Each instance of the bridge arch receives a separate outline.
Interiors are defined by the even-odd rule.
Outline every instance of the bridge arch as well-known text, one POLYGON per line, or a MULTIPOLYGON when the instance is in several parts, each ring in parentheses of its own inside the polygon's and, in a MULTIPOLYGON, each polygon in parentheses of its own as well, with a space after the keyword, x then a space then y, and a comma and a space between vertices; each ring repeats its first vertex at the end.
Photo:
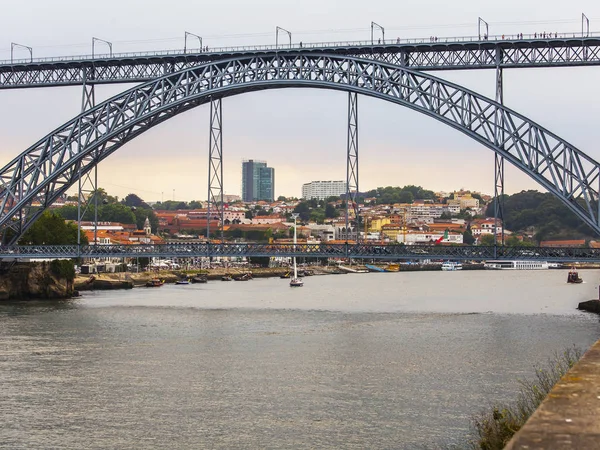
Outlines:
POLYGON ((0 232, 4 238, 8 229, 14 229, 12 243, 28 228, 47 207, 77 181, 79 171, 85 173, 124 144, 156 125, 183 112, 210 101, 211 97, 224 97, 272 88, 307 87, 351 91, 399 104, 432 117, 462 132, 500 155, 534 179, 556 196, 600 235, 600 212, 598 207, 600 186, 600 164, 567 142, 531 120, 479 94, 431 75, 376 61, 345 56, 273 53, 269 55, 247 56, 204 64, 156 79, 128 90, 81 114, 58 128, 11 161, 0 172, 0 232))

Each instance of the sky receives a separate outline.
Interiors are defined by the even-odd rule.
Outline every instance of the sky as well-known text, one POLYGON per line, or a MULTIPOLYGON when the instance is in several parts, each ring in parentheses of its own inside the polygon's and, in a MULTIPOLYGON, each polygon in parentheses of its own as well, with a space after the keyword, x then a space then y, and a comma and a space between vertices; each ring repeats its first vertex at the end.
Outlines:
MULTIPOLYGON (((471 0, 412 2, 381 0, 376 2, 309 0, 233 0, 218 2, 171 0, 104 0, 96 3, 77 0, 31 0, 24 2, 0 1, 0 60, 10 59, 10 42, 33 46, 34 57, 90 54, 92 36, 113 42, 113 52, 121 52, 183 48, 184 30, 201 35, 208 46, 274 44, 276 25, 291 31, 294 42, 320 42, 369 39, 371 20, 386 28, 386 37, 476 36, 478 16, 490 24, 490 34, 548 32, 575 32, 581 29, 581 12, 589 18, 591 31, 600 30, 600 5, 597 1, 513 0, 486 2, 471 0)), ((302 184, 315 180, 344 180, 346 175, 347 93, 308 89, 282 89, 240 95, 223 99, 224 165, 225 194, 241 194, 241 160, 246 159, 266 160, 275 170, 275 195, 300 196, 302 184)), ((381 186, 419 185, 432 190, 448 192, 463 188, 493 194, 494 184, 493 152, 453 129, 423 115, 391 103, 362 96, 359 100, 359 183, 361 192, 381 186)), ((209 106, 204 105, 162 123, 122 147, 98 166, 99 186, 120 197, 133 192, 148 201, 206 199, 207 193, 209 106)), ((600 161, 600 67, 583 68, 515 69, 504 71, 504 104, 546 127, 594 158, 600 161)), ((57 127, 78 114, 81 103, 81 87, 66 87, 23 90, 0 90, 0 167, 57 127)), ((433 74, 492 97, 494 93, 494 70, 434 72, 433 74)), ((509 163, 506 168, 505 189, 507 193, 543 188, 509 163)), ((126 85, 96 86, 97 103, 132 86, 126 85)), ((24 50, 16 49, 15 57, 27 57, 24 50)))

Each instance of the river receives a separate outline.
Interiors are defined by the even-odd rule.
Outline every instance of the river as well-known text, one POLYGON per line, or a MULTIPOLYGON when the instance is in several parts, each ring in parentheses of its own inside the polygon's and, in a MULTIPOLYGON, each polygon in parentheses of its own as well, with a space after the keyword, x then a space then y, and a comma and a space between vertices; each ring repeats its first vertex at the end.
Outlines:
POLYGON ((471 415, 495 400, 513 399, 518 388, 517 378, 531 377, 534 363, 543 364, 553 353, 574 345, 585 350, 600 337, 599 317, 575 310, 578 302, 597 297, 600 270, 581 271, 584 284, 567 286, 565 270, 378 273, 307 277, 303 288, 290 289, 286 279, 258 279, 247 282, 211 282, 207 284, 85 293, 81 298, 66 302, 24 302, 0 304, 0 449, 253 448, 321 448, 380 449, 447 448, 465 441, 471 415))

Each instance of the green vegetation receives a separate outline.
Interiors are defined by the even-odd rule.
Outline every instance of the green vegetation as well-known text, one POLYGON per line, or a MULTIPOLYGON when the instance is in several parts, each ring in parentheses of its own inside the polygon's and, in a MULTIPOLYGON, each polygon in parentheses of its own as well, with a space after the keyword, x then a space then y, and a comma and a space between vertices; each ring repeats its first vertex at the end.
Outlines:
POLYGON ((421 186, 408 185, 401 188, 399 187, 393 187, 389 186, 384 188, 382 187, 369 191, 365 194, 365 198, 376 198, 376 204, 383 204, 406 203, 413 203, 414 200, 433 200, 436 198, 433 191, 423 189, 421 186))
MULTIPOLYGON (((23 235, 19 241, 19 245, 72 245, 77 244, 78 229, 76 224, 67 222, 58 214, 46 210, 40 217, 23 235)), ((80 240, 84 244, 88 243, 87 239, 83 233, 80 240)))
POLYGON ((317 201, 316 199, 306 200, 302 201, 295 206, 294 212, 299 214, 299 219, 304 222, 313 221, 319 224, 323 224, 328 219, 339 217, 340 213, 338 209, 333 205, 335 204, 328 202, 331 198, 327 201, 321 200, 317 201))
POLYGON ((194 200, 190 202, 178 201, 171 201, 159 202, 154 205, 154 209, 159 210, 167 210, 171 211, 178 210, 182 210, 201 209, 203 206, 201 202, 194 200))
MULTIPOLYGON (((596 234, 586 225, 556 197, 549 193, 541 193, 530 189, 513 195, 504 195, 504 221, 506 229, 516 232, 524 232, 529 229, 535 230, 534 238, 539 244, 542 240, 559 239, 584 239, 591 238, 596 234)), ((494 199, 487 206, 486 216, 494 217, 494 199)))
POLYGON ((65 279, 69 282, 73 281, 75 277, 75 269, 73 260, 53 260, 50 264, 50 270, 56 277, 65 279))
POLYGON ((471 449, 489 450, 503 449, 512 437, 525 423, 546 397, 553 387, 581 357, 582 351, 576 348, 569 348, 561 353, 557 353, 550 359, 545 367, 534 366, 535 370, 535 378, 531 380, 519 380, 520 389, 516 402, 509 404, 498 404, 492 405, 486 410, 473 417, 473 426, 476 439, 468 443, 471 449))
MULTIPOLYGON (((117 197, 108 196, 103 189, 99 188, 96 192, 98 199, 98 222, 116 222, 126 224, 135 224, 138 229, 142 229, 145 221, 146 217, 149 219, 152 230, 156 231, 158 227, 158 219, 152 208, 144 202, 141 198, 134 194, 130 194, 119 202, 117 197)), ((66 220, 77 220, 78 216, 78 206, 70 205, 52 210, 66 220)), ((95 203, 93 200, 83 217, 83 221, 94 221, 95 203)))

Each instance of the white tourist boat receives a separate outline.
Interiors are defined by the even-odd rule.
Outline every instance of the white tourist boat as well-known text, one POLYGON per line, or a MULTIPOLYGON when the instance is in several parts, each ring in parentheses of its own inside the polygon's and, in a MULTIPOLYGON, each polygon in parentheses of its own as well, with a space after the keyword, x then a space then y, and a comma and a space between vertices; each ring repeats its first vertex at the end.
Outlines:
MULTIPOLYGON (((293 260, 293 277, 290 281, 290 287, 303 287, 303 280, 298 277, 297 266, 296 262, 296 258, 294 255, 293 260)), ((295 213, 291 215, 294 219, 294 250, 296 249, 297 237, 296 229, 297 225, 297 218, 299 214, 295 213)))
POLYGON ((441 269, 443 271, 453 271, 462 270, 463 268, 462 264, 458 262, 447 261, 442 264, 441 269))
POLYGON ((536 261, 514 260, 500 260, 496 261, 487 261, 484 265, 484 269, 499 270, 542 270, 549 269, 550 267, 549 263, 545 261, 536 261))

